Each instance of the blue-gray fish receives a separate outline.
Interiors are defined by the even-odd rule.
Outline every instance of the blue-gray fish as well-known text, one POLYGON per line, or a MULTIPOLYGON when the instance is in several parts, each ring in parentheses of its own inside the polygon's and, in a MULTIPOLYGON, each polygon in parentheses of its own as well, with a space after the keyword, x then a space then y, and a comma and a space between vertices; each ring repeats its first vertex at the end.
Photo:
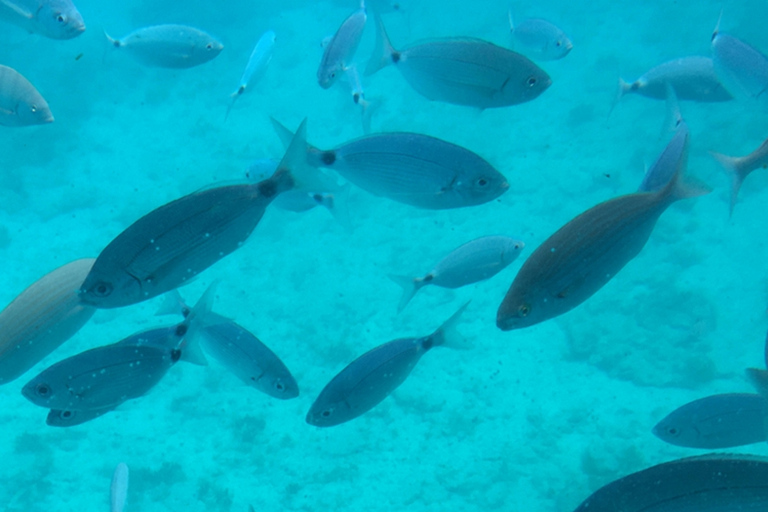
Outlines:
POLYGON ((115 409, 109 408, 94 410, 60 410, 54 409, 50 410, 46 418, 46 423, 48 426, 65 428, 80 425, 95 419, 110 412, 115 409))
POLYGON ((166 68, 189 68, 206 63, 216 57, 223 50, 223 45, 212 36, 198 29, 189 26, 168 24, 146 27, 137 30, 120 39, 114 39, 106 35, 110 43, 116 48, 123 48, 136 60, 147 66, 166 68))
POLYGON ((31 32, 37 33, 52 39, 70 39, 78 36, 84 32, 86 27, 81 15, 71 0, 0 0, 0 20, 11 23, 31 32))
POLYGON ((660 215, 675 201, 708 193, 704 187, 685 183, 682 174, 685 162, 682 157, 671 179, 661 190, 650 192, 639 192, 608 200, 593 207, 571 220, 539 246, 524 263, 510 287, 497 312, 497 326, 504 331, 528 327, 568 312, 585 301, 604 286, 630 261, 637 256, 647 242, 660 215))
POLYGON ((768 402, 762 395, 751 393, 730 393, 709 396, 686 404, 673 411, 653 427, 652 433, 660 439, 673 445, 692 448, 713 449, 729 448, 768 441, 768 402))
POLYGON ((32 84, 22 75, 12 68, 0 65, 0 125, 17 127, 51 123, 54 119, 47 102, 32 84))
POLYGON ((318 84, 325 89, 329 89, 344 72, 350 64, 359 45, 367 18, 365 7, 362 3, 360 9, 351 14, 341 25, 325 47, 317 73, 318 84))
MULTIPOLYGON (((304 140, 305 124, 303 122, 272 177, 259 183, 224 186, 207 189, 190 194, 156 209, 135 222, 119 235, 101 252, 81 288, 80 293, 82 302, 101 308, 114 308, 134 304, 165 293, 180 286, 241 246, 256 227, 270 203, 281 193, 301 185, 300 174, 305 160, 306 144, 304 140)), ((306 175, 307 183, 311 184, 311 176, 306 175)))
POLYGON ((237 99, 248 90, 249 85, 256 83, 264 74, 272 58, 274 44, 276 36, 274 32, 270 30, 262 35, 255 46, 251 54, 248 62, 239 82, 238 88, 231 95, 232 101, 229 106, 225 116, 225 121, 228 116, 237 99))
MULTIPOLYGON (((325 167, 333 170, 355 185, 373 194, 424 209, 448 209, 480 205, 496 199, 508 189, 509 185, 505 177, 480 156, 460 146, 430 136, 413 133, 395 132, 370 135, 350 141, 330 150, 321 150, 310 145, 306 147, 306 162, 313 167, 325 167)), ((291 135, 289 130, 273 119, 273 124, 284 143, 291 135)))
POLYGON ((732 95, 740 99, 758 101, 764 108, 768 103, 768 95, 764 94, 768 89, 768 57, 754 47, 735 37, 721 32, 716 28, 713 34, 711 45, 715 71, 718 77, 732 95))
POLYGON ((80 259, 62 266, 47 274, 31 285, 15 298, 0 314, 0 384, 10 382, 24 373, 74 335, 91 317, 96 310, 81 303, 78 296, 78 290, 94 263, 95 259, 80 259))
POLYGON ((687 144, 689 137, 689 131, 687 125, 684 121, 680 121, 677 129, 673 137, 651 167, 649 167, 638 190, 640 192, 652 192, 662 190, 669 182, 673 177, 678 168, 684 165, 687 158, 687 144))
POLYGON ((123 512, 127 498, 127 494, 129 485, 129 469, 126 463, 121 462, 115 468, 110 488, 110 512, 123 512))
POLYGON ((762 512, 768 509, 768 458, 748 455, 712 454, 681 459, 657 465, 621 478, 600 488, 576 508, 574 512, 680 512, 684 511, 709 512, 762 512))
POLYGON ((510 30, 516 43, 515 48, 521 47, 523 53, 535 60, 556 60, 564 57, 573 49, 573 44, 563 30, 547 20, 539 18, 526 19, 518 25, 514 25, 512 14, 510 10, 509 15, 510 30))
POLYGON ((320 427, 329 427, 349 421, 365 413, 380 403, 404 382, 423 355, 432 348, 440 345, 459 347, 462 341, 454 329, 467 306, 467 302, 433 333, 425 337, 397 339, 379 346, 365 353, 347 366, 326 385, 310 409, 306 417, 307 423, 320 427))
POLYGON ((548 74, 523 55, 482 40, 469 38, 443 39, 410 46, 402 50, 393 49, 379 15, 375 13, 377 28, 377 45, 365 71, 369 75, 390 64, 394 64, 408 82, 418 93, 431 100, 474 107, 481 109, 503 107, 534 100, 552 84, 548 74))
POLYGON ((398 312, 402 311, 415 294, 424 286, 431 285, 453 289, 488 279, 504 269, 518 257, 525 245, 522 241, 504 236, 486 236, 471 241, 464 244, 452 251, 440 261, 424 277, 413 277, 393 275, 389 277, 403 288, 403 294, 398 305, 398 312))
POLYGON ((750 173, 755 170, 768 168, 768 138, 760 146, 751 153, 745 156, 739 157, 733 157, 714 152, 709 152, 723 167, 727 172, 731 179, 730 210, 732 214, 737 199, 738 193, 743 182, 750 173))

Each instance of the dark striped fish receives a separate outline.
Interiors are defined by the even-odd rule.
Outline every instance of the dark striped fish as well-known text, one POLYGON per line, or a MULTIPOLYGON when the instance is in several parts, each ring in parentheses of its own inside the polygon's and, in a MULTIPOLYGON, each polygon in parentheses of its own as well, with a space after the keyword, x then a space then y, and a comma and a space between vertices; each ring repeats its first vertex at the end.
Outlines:
POLYGON ((193 193, 160 207, 141 218, 116 237, 100 254, 80 290, 81 301, 99 308, 114 308, 138 303, 177 288, 241 246, 256 227, 270 203, 280 194, 297 186, 295 170, 304 165, 306 146, 304 139, 305 126, 303 122, 297 134, 272 177, 258 183, 217 187, 193 193))
POLYGON ((394 49, 389 40, 380 16, 375 12, 377 27, 377 45, 365 71, 369 75, 390 64, 395 64, 403 76, 418 93, 431 100, 469 106, 482 109, 508 106, 534 100, 552 84, 548 74, 523 55, 482 40, 469 38, 442 39, 411 46, 401 50, 394 49))
POLYGON ((686 158, 681 158, 676 170, 663 189, 653 192, 641 192, 623 196, 598 204, 570 221, 538 247, 525 262, 515 278, 497 312, 497 326, 504 331, 527 327, 566 313, 588 299, 608 282, 630 261, 637 256, 647 242, 660 215, 675 201, 708 193, 704 188, 685 184, 682 174, 686 158))
POLYGON ((763 512, 768 509, 768 459, 756 456, 721 454, 712 454, 698 457, 686 458, 658 465, 632 474, 610 483, 599 489, 576 508, 574 512, 763 512))

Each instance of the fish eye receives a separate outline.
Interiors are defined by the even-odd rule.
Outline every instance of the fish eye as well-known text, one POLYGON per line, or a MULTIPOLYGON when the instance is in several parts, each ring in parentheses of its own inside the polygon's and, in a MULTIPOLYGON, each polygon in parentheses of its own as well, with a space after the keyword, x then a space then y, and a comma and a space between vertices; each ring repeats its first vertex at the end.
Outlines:
POLYGON ((59 13, 56 18, 56 20, 60 23, 66 23, 67 19, 66 15, 59 13))
POLYGON ((35 389, 36 392, 38 396, 44 397, 49 395, 51 390, 50 391, 50 387, 46 384, 38 384, 35 389))
POLYGON ((106 297, 110 295, 113 289, 112 285, 104 282, 99 282, 93 289, 92 287, 92 292, 98 297, 106 297))
POLYGON ((285 389, 285 385, 281 382, 279 381, 275 383, 275 389, 279 391, 284 391, 285 389))
POLYGON ((208 43, 206 46, 207 51, 208 50, 212 50, 213 49, 213 45, 212 43, 208 43))
POLYGON ((59 415, 61 419, 69 419, 73 416, 73 412, 71 411, 61 411, 59 415))
POLYGON ((527 78, 527 82, 526 82, 529 87, 534 87, 532 86, 536 85, 537 81, 536 77, 532 77, 534 76, 527 78))
POLYGON ((322 410, 321 415, 322 417, 327 418, 331 416, 332 414, 332 410, 328 409, 323 411, 322 410))
POLYGON ((523 304, 519 306, 518 311, 521 317, 526 317, 530 312, 530 306, 527 304, 523 304))
POLYGON ((488 184, 488 180, 486 178, 480 177, 476 182, 478 186, 483 187, 487 185, 488 184))
POLYGON ((32 113, 36 113, 37 111, 37 107, 36 105, 32 105, 30 106, 30 110, 32 113))
POLYGON ((667 433, 672 436, 676 436, 679 434, 679 430, 674 427, 670 427, 667 429, 667 433))
POLYGON ((556 43, 557 48, 558 47, 562 46, 562 43, 559 39, 556 43))

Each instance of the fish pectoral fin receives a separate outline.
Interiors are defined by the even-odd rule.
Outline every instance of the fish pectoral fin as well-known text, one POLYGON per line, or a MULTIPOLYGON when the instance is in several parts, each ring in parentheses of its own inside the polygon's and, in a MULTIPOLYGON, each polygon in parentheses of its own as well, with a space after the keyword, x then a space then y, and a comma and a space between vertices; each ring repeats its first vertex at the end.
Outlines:
POLYGON ((10 0, 0 0, 0 5, 4 6, 19 15, 27 19, 33 20, 34 14, 24 9, 20 6, 10 0))

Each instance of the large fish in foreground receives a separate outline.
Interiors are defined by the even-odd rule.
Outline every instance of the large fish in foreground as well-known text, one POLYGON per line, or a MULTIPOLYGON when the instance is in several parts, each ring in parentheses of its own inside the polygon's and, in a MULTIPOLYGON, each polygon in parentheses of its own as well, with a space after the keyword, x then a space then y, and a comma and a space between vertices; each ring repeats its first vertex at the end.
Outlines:
POLYGON ((47 102, 32 84, 22 75, 12 68, 0 65, 0 125, 17 127, 51 123, 54 119, 47 102))
POLYGON ((504 331, 528 327, 568 312, 585 301, 604 286, 630 261, 637 256, 647 242, 660 215, 675 201, 708 193, 703 187, 686 184, 682 175, 686 160, 683 150, 677 167, 668 183, 659 190, 626 195, 600 203, 570 221, 539 246, 525 262, 515 278, 497 311, 497 326, 504 331))
POLYGON ((306 148, 304 139, 305 125, 303 122, 273 176, 258 183, 215 187, 193 193, 160 207, 141 218, 116 237, 100 254, 80 290, 81 301, 99 308, 114 308, 134 304, 165 293, 180 286, 243 245, 261 219, 267 207, 279 194, 298 186, 297 173, 304 164, 306 148))
MULTIPOLYGON (((480 156, 460 146, 429 136, 415 133, 395 132, 369 135, 348 142, 329 150, 322 150, 310 145, 306 145, 306 162, 313 167, 325 167, 333 170, 355 185, 373 194, 424 209, 448 209, 480 205, 496 199, 508 189, 509 185, 504 176, 480 156)), ((273 126, 285 144, 292 136, 291 132, 273 118, 273 126)))
POLYGON ((408 82, 418 93, 431 100, 474 107, 481 109, 503 107, 534 100, 552 84, 548 74, 523 55, 482 40, 469 38, 441 39, 408 47, 397 51, 390 42, 379 15, 375 14, 377 26, 377 45, 365 71, 369 75, 390 64, 394 64, 408 82))
POLYGON ((70 39, 78 36, 84 32, 86 28, 81 14, 70 0, 0 0, 0 20, 16 25, 30 32, 37 33, 53 39, 70 39))
POLYGON ((574 512, 760 512, 768 511, 768 458, 748 455, 711 454, 702 456, 686 458, 657 465, 621 478, 600 488, 576 508, 574 512))

